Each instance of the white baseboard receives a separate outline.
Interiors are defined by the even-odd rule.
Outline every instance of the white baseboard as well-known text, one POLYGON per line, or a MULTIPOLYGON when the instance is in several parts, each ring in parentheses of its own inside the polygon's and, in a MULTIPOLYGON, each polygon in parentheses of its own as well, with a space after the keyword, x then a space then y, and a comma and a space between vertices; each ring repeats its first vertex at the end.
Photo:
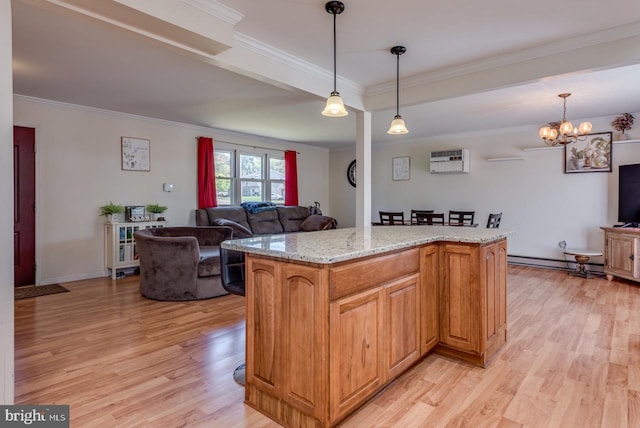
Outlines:
MULTIPOLYGON (((571 271, 576 269, 577 264, 575 260, 563 260, 533 257, 513 255, 507 255, 507 261, 509 264, 553 269, 571 271)), ((600 274, 604 274, 603 264, 599 263, 590 263, 592 262, 586 264, 586 268, 592 273, 600 274)))
POLYGON ((96 278, 105 277, 104 269, 100 271, 91 273, 71 275, 58 277, 49 278, 41 279, 39 285, 47 285, 68 282, 90 279, 96 278))

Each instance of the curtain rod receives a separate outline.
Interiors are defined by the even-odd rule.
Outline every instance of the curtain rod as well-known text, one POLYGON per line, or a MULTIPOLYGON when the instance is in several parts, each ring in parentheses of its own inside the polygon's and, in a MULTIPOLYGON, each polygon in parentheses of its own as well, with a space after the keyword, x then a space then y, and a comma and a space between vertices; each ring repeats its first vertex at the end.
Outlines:
MULTIPOLYGON (((240 146, 249 147, 256 149, 260 149, 284 152, 288 150, 277 149, 258 146, 245 144, 238 143, 234 143, 222 140, 215 140, 215 141, 232 145, 236 145, 240 146)), ((199 136, 194 138, 196 139, 197 140, 201 137, 199 136)), ((300 152, 296 151, 297 154, 300 154, 300 152)))

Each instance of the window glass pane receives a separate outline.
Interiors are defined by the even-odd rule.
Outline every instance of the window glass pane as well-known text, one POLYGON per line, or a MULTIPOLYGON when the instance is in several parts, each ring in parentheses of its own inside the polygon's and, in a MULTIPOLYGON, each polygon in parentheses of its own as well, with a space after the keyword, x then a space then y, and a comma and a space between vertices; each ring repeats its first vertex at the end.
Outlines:
POLYGON ((264 201, 263 194, 263 183, 260 181, 247 181, 241 180, 241 202, 253 202, 264 201))
POLYGON ((269 179, 272 180, 285 180, 285 166, 284 159, 270 158, 269 160, 270 164, 269 179))
POLYGON ((232 153, 228 151, 220 151, 216 150, 214 154, 215 173, 216 177, 224 177, 231 178, 232 153))
POLYGON ((217 199, 218 205, 231 205, 231 197, 232 193, 231 184, 231 180, 223 178, 216 178, 216 185, 217 199))
POLYGON ((284 183, 280 182, 272 182, 271 185, 271 201, 277 204, 283 204, 284 202, 284 183))
MULTIPOLYGON (((246 178, 259 180, 263 179, 263 167, 262 163, 263 161, 263 157, 259 155, 254 155, 240 154, 240 178, 246 178)), ((243 194, 244 197, 244 191, 243 194)))

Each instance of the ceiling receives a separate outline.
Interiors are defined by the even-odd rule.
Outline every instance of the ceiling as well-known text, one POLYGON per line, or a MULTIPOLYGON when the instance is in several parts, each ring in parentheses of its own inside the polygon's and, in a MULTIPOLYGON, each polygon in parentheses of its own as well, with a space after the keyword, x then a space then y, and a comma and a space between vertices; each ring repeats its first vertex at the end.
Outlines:
POLYGON ((421 0, 395 0, 392 4, 378 0, 345 0, 345 11, 337 17, 337 53, 338 87, 351 113, 346 118, 326 118, 319 114, 333 85, 332 27, 334 18, 324 10, 323 0, 168 0, 177 21, 186 15, 195 28, 166 23, 174 17, 148 19, 157 3, 131 0, 102 0, 91 10, 80 0, 12 0, 13 26, 14 90, 17 94, 314 145, 335 149, 354 146, 357 110, 372 111, 372 144, 419 141, 433 136, 519 126, 538 126, 562 117, 562 101, 555 95, 569 91, 567 118, 577 120, 640 111, 640 3, 636 0, 539 0, 531 3, 502 0, 433 2, 421 0), (385 133, 395 113, 396 58, 388 50, 399 43, 408 49, 400 58, 400 111, 411 133, 403 136, 390 136, 385 133), (201 28, 212 33, 201 37, 201 28))

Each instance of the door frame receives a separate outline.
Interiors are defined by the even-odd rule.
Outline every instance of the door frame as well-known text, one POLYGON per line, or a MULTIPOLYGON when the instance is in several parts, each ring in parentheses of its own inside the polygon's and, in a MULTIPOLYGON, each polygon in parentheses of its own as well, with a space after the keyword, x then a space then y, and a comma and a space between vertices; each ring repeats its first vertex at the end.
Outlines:
POLYGON ((40 154, 39 146, 43 133, 40 125, 21 121, 14 121, 13 126, 17 126, 29 128, 33 128, 35 131, 35 201, 36 208, 35 215, 35 261, 36 265, 35 278, 35 286, 41 285, 41 250, 42 246, 41 243, 41 227, 42 223, 41 214, 41 187, 39 183, 41 183, 40 154))

